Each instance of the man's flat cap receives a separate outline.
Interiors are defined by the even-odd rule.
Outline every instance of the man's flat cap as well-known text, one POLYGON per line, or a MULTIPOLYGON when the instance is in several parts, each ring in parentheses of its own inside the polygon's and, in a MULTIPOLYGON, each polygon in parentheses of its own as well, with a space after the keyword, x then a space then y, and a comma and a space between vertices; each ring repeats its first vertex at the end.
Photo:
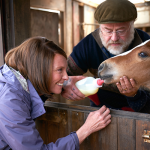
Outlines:
POLYGON ((114 23, 125 22, 129 21, 134 20, 137 18, 137 10, 134 4, 127 0, 106 0, 97 7, 95 12, 94 15, 95 19, 101 24, 108 23, 114 23))

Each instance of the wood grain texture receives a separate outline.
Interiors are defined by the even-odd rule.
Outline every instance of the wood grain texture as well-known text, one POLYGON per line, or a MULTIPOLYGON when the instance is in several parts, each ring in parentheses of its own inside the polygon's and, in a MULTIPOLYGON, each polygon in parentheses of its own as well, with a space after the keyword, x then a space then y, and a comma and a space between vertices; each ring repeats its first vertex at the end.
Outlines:
MULTIPOLYGON (((144 143, 142 136, 144 129, 150 130, 150 118, 149 114, 145 114, 133 112, 114 110, 111 109, 111 113, 112 117, 111 124, 110 124, 105 128, 92 134, 84 140, 82 144, 80 146, 80 150, 136 150, 149 150, 150 144, 150 143, 144 143)), ((94 111, 100 109, 95 107, 77 105, 62 103, 58 103, 54 102, 46 101, 45 106, 46 110, 46 114, 40 117, 36 120, 37 129, 39 130, 40 134, 43 139, 45 143, 55 142, 58 138, 66 136, 72 132, 77 131, 84 123, 87 117, 91 111, 94 111)))
POLYGON ((25 40, 30 37, 30 2, 29 0, 23 1, 17 0, 13 0, 14 14, 14 24, 15 40, 15 46, 18 46, 20 44, 25 40))
POLYGON ((118 118, 118 150, 135 150, 136 144, 136 135, 135 137, 136 130, 135 125, 135 121, 134 119, 122 118, 118 118))
POLYGON ((136 150, 149 150, 150 148, 150 143, 148 143, 144 142, 144 138, 143 140, 142 136, 144 134, 144 130, 146 130, 150 131, 150 122, 148 121, 137 120, 136 123, 136 150))
POLYGON ((63 11, 65 10, 65 0, 58 0, 60 1, 52 0, 30 0, 30 6, 33 7, 40 8, 49 9, 63 11))
POLYGON ((50 40, 55 42, 58 46, 59 43, 58 36, 58 28, 59 18, 57 13, 45 12, 46 11, 32 10, 31 8, 31 34, 32 38, 34 36, 40 36, 45 37, 50 40))
POLYGON ((75 46, 79 43, 80 39, 79 23, 79 6, 78 2, 73 1, 73 46, 75 46))

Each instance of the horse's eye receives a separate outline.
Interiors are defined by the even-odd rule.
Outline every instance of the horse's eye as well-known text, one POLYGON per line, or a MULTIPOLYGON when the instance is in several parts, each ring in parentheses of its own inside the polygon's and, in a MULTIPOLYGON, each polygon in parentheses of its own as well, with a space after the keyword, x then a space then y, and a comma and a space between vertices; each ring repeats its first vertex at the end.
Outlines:
POLYGON ((148 56, 146 53, 142 52, 138 54, 140 57, 144 58, 148 56))

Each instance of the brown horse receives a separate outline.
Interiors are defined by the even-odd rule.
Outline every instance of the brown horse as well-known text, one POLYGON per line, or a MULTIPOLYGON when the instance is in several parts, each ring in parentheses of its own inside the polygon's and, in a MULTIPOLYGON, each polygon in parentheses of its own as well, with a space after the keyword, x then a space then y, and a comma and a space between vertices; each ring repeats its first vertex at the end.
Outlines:
POLYGON ((103 79, 105 84, 113 84, 117 82, 119 82, 121 76, 127 76, 128 78, 132 78, 136 81, 137 85, 138 88, 142 88, 147 89, 150 91, 150 40, 148 40, 143 43, 137 46, 131 50, 123 53, 107 60, 101 63, 98 69, 98 74, 101 79, 103 79))

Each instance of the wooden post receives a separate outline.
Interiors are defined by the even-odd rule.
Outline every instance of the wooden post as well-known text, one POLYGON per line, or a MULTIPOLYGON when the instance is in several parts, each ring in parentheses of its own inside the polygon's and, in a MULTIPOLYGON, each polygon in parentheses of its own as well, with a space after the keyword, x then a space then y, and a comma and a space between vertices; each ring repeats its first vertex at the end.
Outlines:
POLYGON ((73 46, 77 45, 78 44, 80 40, 79 25, 79 6, 78 2, 73 1, 73 46))
POLYGON ((3 9, 2 5, 2 1, 0 1, 0 66, 4 64, 4 52, 3 48, 4 50, 3 45, 3 35, 2 37, 3 33, 2 31, 3 25, 2 21, 3 17, 2 15, 3 13, 2 7, 3 9))
POLYGON ((15 38, 15 46, 16 46, 20 44, 25 40, 30 37, 30 0, 24 0, 26 1, 18 0, 13 0, 13 4, 14 16, 14 22, 15 38))
POLYGON ((65 13, 65 34, 64 32, 65 36, 65 38, 64 45, 65 43, 64 47, 65 45, 65 50, 67 54, 68 57, 72 51, 73 47, 72 42, 73 44, 72 35, 72 0, 66 0, 65 6, 66 4, 65 13))
POLYGON ((3 30, 4 34, 5 48, 6 52, 10 50, 12 48, 18 45, 26 39, 30 37, 30 0, 23 1, 17 0, 7 0, 3 1, 3 14, 4 12, 3 19, 4 28, 3 30))

